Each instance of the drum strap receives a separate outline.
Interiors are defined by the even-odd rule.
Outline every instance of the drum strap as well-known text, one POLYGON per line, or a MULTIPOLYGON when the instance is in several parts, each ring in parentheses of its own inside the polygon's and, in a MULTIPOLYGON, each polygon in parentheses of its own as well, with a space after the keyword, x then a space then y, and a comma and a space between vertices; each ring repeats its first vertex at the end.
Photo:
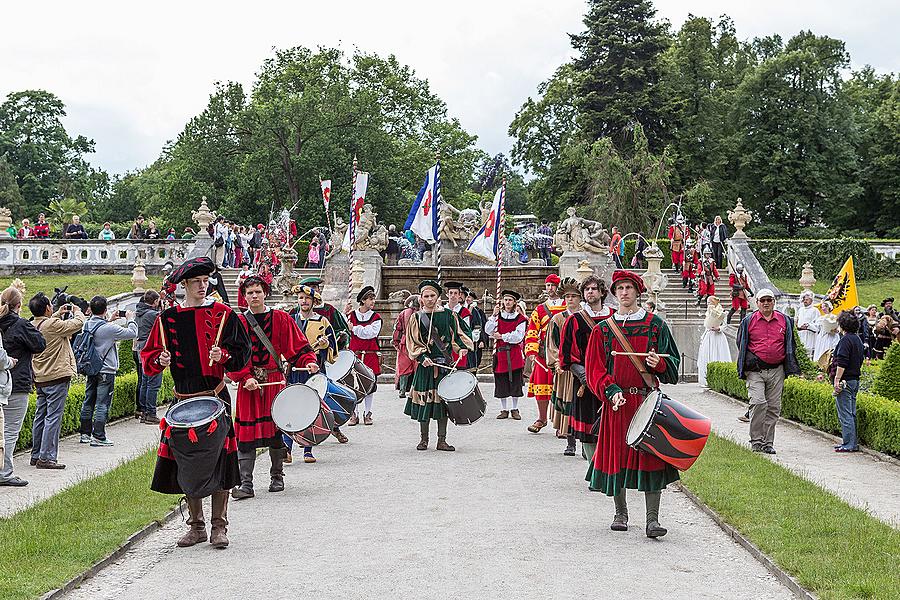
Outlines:
POLYGON ((656 388, 654 378, 649 374, 644 365, 634 354, 634 350, 619 326, 615 323, 614 316, 610 316, 606 321, 610 329, 625 351, 629 353, 629 358, 641 375, 647 386, 652 389, 656 388))
POLYGON ((452 363, 452 358, 447 350, 446 344, 440 338, 437 334, 437 331, 431 327, 431 315, 424 311, 420 311, 421 315, 422 323, 425 329, 430 331, 429 338, 426 343, 429 346, 433 344, 442 354, 448 363, 452 363))
POLYGON ((250 325, 258 339, 262 342, 267 351, 272 356, 279 368, 279 371, 284 372, 285 366, 279 354, 276 350, 268 337, 260 326, 251 312, 248 310, 243 314, 250 325))
POLYGON ((178 400, 183 400, 195 397, 204 396, 218 396, 221 391, 225 388, 225 381, 221 380, 213 390, 206 390, 194 393, 183 394, 176 392, 173 388, 173 395, 178 400))

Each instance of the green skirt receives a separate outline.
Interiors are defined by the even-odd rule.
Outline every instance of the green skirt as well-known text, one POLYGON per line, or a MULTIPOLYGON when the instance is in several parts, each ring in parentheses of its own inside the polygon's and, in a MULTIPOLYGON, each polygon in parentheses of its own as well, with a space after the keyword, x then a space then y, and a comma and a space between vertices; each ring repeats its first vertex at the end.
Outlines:
POLYGON ((594 468, 593 460, 589 459, 589 465, 585 479, 589 484, 589 490, 602 492, 609 496, 615 496, 621 489, 634 489, 640 491, 659 491, 663 489, 669 484, 679 480, 679 473, 675 468, 668 465, 662 470, 649 471, 625 468, 614 474, 608 474, 594 468))
POLYGON ((431 419, 439 420, 447 417, 446 407, 442 399, 438 396, 437 391, 438 384, 448 371, 431 367, 425 367, 419 364, 411 377, 411 388, 404 412, 414 420, 425 422, 431 419))

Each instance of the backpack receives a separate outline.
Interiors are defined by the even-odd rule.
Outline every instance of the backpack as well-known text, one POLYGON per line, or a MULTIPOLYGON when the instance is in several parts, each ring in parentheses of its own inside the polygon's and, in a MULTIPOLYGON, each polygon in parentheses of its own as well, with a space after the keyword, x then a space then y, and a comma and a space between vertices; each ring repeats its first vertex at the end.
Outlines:
POLYGON ((101 358, 94 342, 94 333, 105 323, 101 322, 91 332, 85 327, 76 337, 73 348, 76 364, 76 369, 79 374, 90 376, 94 376, 99 375, 103 367, 106 357, 109 353, 117 345, 113 344, 101 358))
POLYGON ((262 236, 259 230, 255 230, 249 243, 250 248, 257 249, 261 247, 262 243, 262 236))

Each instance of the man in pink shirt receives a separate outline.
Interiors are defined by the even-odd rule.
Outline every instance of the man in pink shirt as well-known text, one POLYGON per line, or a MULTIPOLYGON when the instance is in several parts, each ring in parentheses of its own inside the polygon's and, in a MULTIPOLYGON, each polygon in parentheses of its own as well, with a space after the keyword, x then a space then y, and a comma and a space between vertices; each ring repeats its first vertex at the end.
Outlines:
POLYGON ((739 377, 746 379, 750 405, 750 441, 753 451, 775 454, 774 443, 775 428, 780 412, 784 380, 786 376, 801 373, 795 356, 793 321, 775 308, 775 297, 772 291, 764 288, 758 291, 756 296, 758 310, 742 320, 737 335, 738 356, 737 365, 739 377))

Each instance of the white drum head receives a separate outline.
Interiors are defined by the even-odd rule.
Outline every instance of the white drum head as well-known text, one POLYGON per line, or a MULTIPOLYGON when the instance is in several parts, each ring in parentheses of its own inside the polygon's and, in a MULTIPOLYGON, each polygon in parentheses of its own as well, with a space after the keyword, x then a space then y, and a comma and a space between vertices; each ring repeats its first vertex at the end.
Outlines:
POLYGON ((469 396, 474 390, 477 385, 477 379, 472 373, 465 371, 456 371, 447 375, 439 382, 437 390, 438 395, 446 401, 460 400, 469 396))
POLYGON ((289 433, 301 431, 313 424, 319 413, 321 401, 316 390, 303 384, 297 384, 286 387, 274 399, 271 412, 273 420, 277 427, 283 431, 289 433))
POLYGON ((346 350, 341 350, 337 356, 335 362, 326 365, 326 373, 329 379, 334 380, 340 380, 352 369, 355 359, 355 355, 352 351, 346 350))
POLYGON ((634 415, 628 428, 626 435, 626 444, 631 445, 635 444, 639 438, 646 429, 653 416, 658 400, 660 391, 652 391, 645 399, 634 415))
POLYGON ((308 379, 304 384, 315 390, 321 399, 324 399, 327 391, 328 383, 328 378, 323 373, 317 373, 308 379))

